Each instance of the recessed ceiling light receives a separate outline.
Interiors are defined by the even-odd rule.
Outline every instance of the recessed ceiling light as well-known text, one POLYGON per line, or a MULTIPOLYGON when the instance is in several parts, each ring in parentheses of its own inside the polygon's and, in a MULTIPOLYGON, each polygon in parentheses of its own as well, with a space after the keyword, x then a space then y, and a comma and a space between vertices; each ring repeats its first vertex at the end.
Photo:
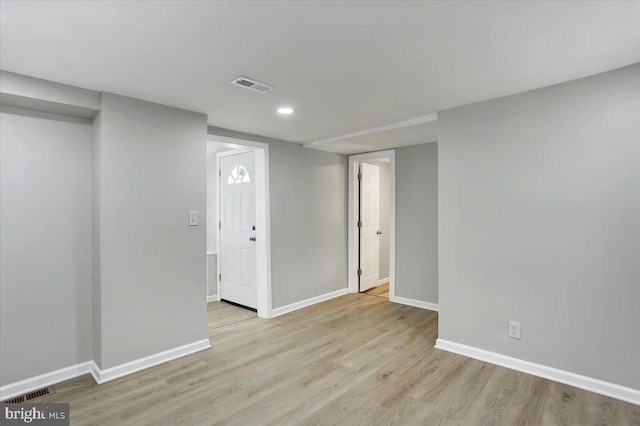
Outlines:
POLYGON ((288 107, 282 107, 277 109, 277 113, 285 115, 291 114, 295 111, 292 108, 288 107))

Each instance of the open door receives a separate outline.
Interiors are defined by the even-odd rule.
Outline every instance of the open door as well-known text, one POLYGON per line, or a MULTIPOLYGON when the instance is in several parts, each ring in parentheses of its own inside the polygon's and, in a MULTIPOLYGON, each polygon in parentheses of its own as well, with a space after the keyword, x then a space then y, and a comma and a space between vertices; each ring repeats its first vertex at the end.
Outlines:
POLYGON ((220 158, 220 281, 220 299, 257 310, 256 265, 256 193, 254 161, 254 151, 220 158))
POLYGON ((380 171, 379 167, 374 165, 360 162, 359 207, 360 217, 359 221, 360 259, 360 270, 359 291, 363 292, 379 284, 379 278, 380 222, 380 171))

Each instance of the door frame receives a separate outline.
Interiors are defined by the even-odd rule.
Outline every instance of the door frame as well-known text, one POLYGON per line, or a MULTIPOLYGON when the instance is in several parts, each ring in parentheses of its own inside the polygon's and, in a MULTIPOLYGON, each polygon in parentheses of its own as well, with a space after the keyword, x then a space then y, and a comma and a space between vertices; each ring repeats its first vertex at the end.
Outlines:
MULTIPOLYGON (((272 318, 271 256, 270 231, 269 160, 269 144, 209 134, 208 140, 215 142, 220 142, 237 145, 237 149, 216 153, 216 168, 220 171, 220 158, 246 152, 253 151, 255 156, 256 196, 256 280, 257 302, 257 315, 262 318, 272 318)), ((216 209, 216 223, 220 223, 220 189, 221 179, 217 173, 215 179, 217 204, 216 209)), ((220 232, 216 232, 217 270, 221 274, 220 253, 220 232)), ((218 298, 220 296, 220 276, 216 277, 218 298)))
POLYGON ((359 257, 359 236, 357 224, 359 214, 358 189, 358 164, 367 160, 389 159, 390 193, 389 234, 389 301, 395 302, 396 236, 396 174, 395 149, 352 155, 348 156, 348 289, 349 293, 359 293, 359 279, 357 274, 359 257))

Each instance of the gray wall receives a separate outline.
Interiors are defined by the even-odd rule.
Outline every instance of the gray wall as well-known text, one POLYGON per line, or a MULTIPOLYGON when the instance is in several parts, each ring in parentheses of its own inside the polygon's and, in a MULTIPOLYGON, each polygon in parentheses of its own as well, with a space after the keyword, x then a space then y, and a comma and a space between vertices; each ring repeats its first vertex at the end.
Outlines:
POLYGON ((92 315, 92 327, 93 335, 92 348, 93 360, 98 366, 102 365, 102 328, 101 315, 102 311, 101 306, 101 237, 100 233, 101 191, 101 157, 102 145, 101 141, 102 131, 102 114, 100 111, 93 121, 93 155, 92 162, 93 166, 92 175, 93 182, 92 203, 92 315))
POLYGON ((389 279, 390 243, 390 236, 389 232, 390 220, 390 170, 389 163, 381 162, 378 164, 380 168, 380 225, 382 234, 380 237, 379 270, 379 275, 380 279, 389 279))
POLYGON ((217 254, 207 254, 207 297, 217 295, 217 285, 218 281, 217 264, 217 254))
MULTIPOLYGON (((216 251, 218 225, 216 221, 217 199, 217 190, 216 183, 217 169, 216 153, 215 149, 212 153, 207 155, 207 200, 206 204, 207 208, 206 214, 207 266, 207 296, 213 296, 217 294, 217 254, 208 254, 217 252, 216 251)), ((212 144, 212 142, 207 142, 207 144, 212 144)))
POLYGON ((217 165, 215 152, 207 156, 207 199, 206 204, 207 208, 206 215, 206 238, 207 242, 206 247, 206 252, 216 252, 217 249, 216 244, 218 225, 216 221, 217 199, 216 177, 217 173, 217 165))
POLYGON ((79 117, 91 119, 99 112, 100 102, 100 93, 98 92, 58 83, 0 70, 0 101, 2 105, 23 108, 28 110, 59 114, 69 117, 79 117))
POLYGON ((429 143, 396 149, 396 296, 437 304, 439 300, 438 289, 438 143, 429 143))
POLYGON ((296 144, 217 128, 209 127, 209 134, 252 140, 269 144, 271 245, 273 309, 347 287, 347 255, 346 198, 347 156, 305 148, 296 144))
POLYGON ((100 243, 101 367, 106 368, 206 338, 206 163, 206 116, 188 111, 105 93, 102 97, 99 163, 100 210, 99 215, 100 243), (190 228, 187 223, 189 209, 200 211, 199 226, 190 228))
POLYGON ((555 86, 445 111, 439 113, 440 301, 439 337, 444 339, 592 377, 640 390, 640 64, 625 68, 555 86), (521 321, 521 341, 507 338, 507 321, 521 321))
POLYGON ((91 257, 92 125, 63 121, 49 114, 28 116, 2 112, 0 116, 0 217, 1 223, 0 254, 0 385, 4 385, 92 359, 91 300, 91 257))

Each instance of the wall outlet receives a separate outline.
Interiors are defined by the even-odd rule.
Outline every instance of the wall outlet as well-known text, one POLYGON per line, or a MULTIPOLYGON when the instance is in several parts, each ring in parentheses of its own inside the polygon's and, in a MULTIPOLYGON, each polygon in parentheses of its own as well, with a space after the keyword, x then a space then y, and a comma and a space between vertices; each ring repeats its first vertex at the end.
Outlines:
POLYGON ((520 339, 520 322, 509 321, 509 323, 508 336, 511 338, 520 339))

